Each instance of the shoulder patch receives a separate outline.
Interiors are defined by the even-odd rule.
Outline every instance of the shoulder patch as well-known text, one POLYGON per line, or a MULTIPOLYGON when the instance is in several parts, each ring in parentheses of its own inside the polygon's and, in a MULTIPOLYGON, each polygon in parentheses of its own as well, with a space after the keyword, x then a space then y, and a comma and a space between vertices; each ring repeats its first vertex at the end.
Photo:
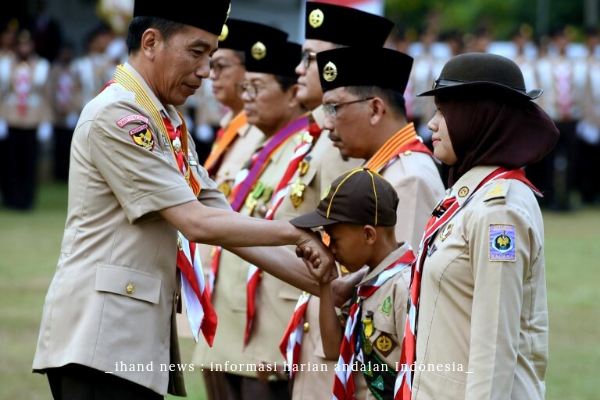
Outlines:
POLYGON ((122 128, 123 127, 129 123, 134 122, 141 122, 147 125, 149 121, 148 117, 147 117, 140 115, 132 114, 121 118, 116 122, 118 126, 122 128))
POLYGON ((489 231, 489 261, 496 262, 516 262, 516 229, 514 225, 502 224, 490 224, 489 231))
POLYGON ((505 198, 508 192, 510 185, 510 180, 498 180, 492 184, 488 190, 484 201, 487 201, 493 199, 501 198, 505 198))
POLYGON ((146 149, 147 150, 152 151, 154 148, 154 138, 150 129, 147 124, 143 124, 129 131, 129 133, 133 140, 135 144, 146 149))

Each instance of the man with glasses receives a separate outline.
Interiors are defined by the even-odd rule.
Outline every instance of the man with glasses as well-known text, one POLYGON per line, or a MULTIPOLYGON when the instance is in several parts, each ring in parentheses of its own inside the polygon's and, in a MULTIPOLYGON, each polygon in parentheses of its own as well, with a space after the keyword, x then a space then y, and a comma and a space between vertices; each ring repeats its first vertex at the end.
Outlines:
MULTIPOLYGON (((244 81, 237 84, 238 94, 244 102, 244 112, 247 117, 247 122, 263 132, 264 138, 246 159, 231 188, 230 201, 233 209, 245 215, 270 219, 267 214, 277 206, 276 196, 289 168, 297 169, 297 160, 293 157, 296 148, 310 136, 307 132, 308 121, 302 107, 296 98, 296 79, 294 69, 300 58, 300 46, 286 41, 287 34, 274 28, 264 26, 248 32, 245 58, 246 70, 244 81)), ((283 360, 278 352, 277 343, 282 333, 290 311, 286 311, 284 318, 280 316, 282 306, 287 310, 293 307, 300 291, 257 269, 232 253, 216 248, 211 262, 212 274, 215 280, 214 304, 219 315, 227 315, 226 319, 220 319, 220 328, 227 331, 226 335, 216 337, 214 347, 209 350, 205 344, 200 345, 198 361, 205 365, 215 362, 224 364, 228 360, 243 360, 244 365, 264 362, 268 364, 283 360), (279 297, 286 292, 294 293, 286 297, 279 297)), ((277 399, 289 397, 286 381, 271 381, 276 376, 272 370, 265 374, 258 374, 247 368, 226 373, 230 399, 277 399)))
POLYGON ((342 157, 351 157, 366 160, 364 166, 381 174, 395 187, 400 199, 397 211, 403 223, 396 226, 396 237, 407 240, 414 249, 418 249, 426 223, 435 205, 444 194, 444 187, 432 154, 416 133, 413 123, 406 122, 404 94, 413 62, 411 57, 403 53, 388 49, 372 49, 344 48, 322 52, 317 55, 321 86, 324 92, 323 98, 325 117, 324 127, 330 130, 330 138, 342 157))
MULTIPOLYGON (((258 23, 234 19, 228 19, 224 25, 219 40, 219 48, 212 57, 210 77, 215 98, 230 110, 221 121, 221 128, 218 132, 213 148, 204 165, 209 174, 225 197, 230 201, 235 178, 245 161, 249 159, 264 136, 258 128, 248 123, 243 101, 240 95, 238 84, 244 80, 245 69, 245 50, 253 43, 249 43, 251 35, 268 36, 276 40, 286 41, 287 33, 258 23)), ((210 271, 212 258, 217 250, 214 246, 202 245, 200 252, 207 282, 211 284, 212 301, 219 318, 220 326, 228 329, 220 329, 218 338, 211 349, 202 341, 197 347, 194 358, 195 364, 224 363, 228 361, 234 364, 250 364, 256 362, 242 352, 242 340, 245 327, 246 301, 238 303, 239 293, 232 289, 236 287, 245 288, 247 267, 239 263, 225 263, 220 266, 218 282, 211 278, 215 276, 210 271), (216 283, 216 289, 212 287, 216 283)), ((208 398, 212 400, 227 398, 228 388, 239 376, 216 370, 204 369, 202 373, 206 387, 208 398)), ((256 378, 256 373, 246 370, 239 373, 244 376, 256 378)))
MULTIPOLYGON (((296 68, 298 88, 297 97, 302 104, 311 111, 309 117, 314 130, 319 131, 323 129, 324 115, 321 107, 323 94, 319 80, 319 73, 317 69, 316 54, 322 51, 347 46, 355 46, 365 49, 382 47, 393 27, 393 23, 385 18, 348 7, 317 2, 307 2, 305 16, 305 41, 302 47, 302 56, 301 61, 296 68)), ((326 360, 323 353, 319 325, 319 298, 303 295, 297 304, 301 305, 295 310, 281 343, 281 348, 286 355, 288 365, 327 365, 327 371, 293 371, 293 399, 330 399, 335 366, 335 362, 326 360), (300 325, 301 337, 290 333, 300 325), (296 358, 292 349, 300 347, 296 358)), ((314 141, 311 148, 303 157, 298 169, 290 181, 289 191, 276 211, 274 219, 288 220, 314 210, 318 204, 323 193, 333 180, 346 171, 358 166, 362 161, 357 159, 343 160, 329 138, 327 130, 323 130, 314 141)))

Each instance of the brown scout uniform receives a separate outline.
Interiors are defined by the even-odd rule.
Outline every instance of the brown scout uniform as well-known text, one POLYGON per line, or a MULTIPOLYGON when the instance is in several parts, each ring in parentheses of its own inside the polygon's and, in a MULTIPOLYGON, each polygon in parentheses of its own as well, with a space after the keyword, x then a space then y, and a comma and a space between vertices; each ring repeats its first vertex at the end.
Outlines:
MULTIPOLYGON (((181 363, 174 319, 179 282, 176 264, 177 230, 157 214, 159 210, 197 200, 178 168, 167 140, 163 139, 158 126, 145 109, 135 102, 137 95, 114 83, 93 100, 83 111, 73 138, 68 214, 57 270, 47 295, 33 368, 37 371, 74 363, 105 371, 139 384, 163 395, 168 392, 183 394, 183 373, 178 371, 169 374, 161 365, 181 363), (135 142, 130 131, 140 128, 146 119, 152 139, 143 146, 135 142), (141 363, 145 371, 129 371, 132 364, 138 369, 141 363)), ((199 165, 192 145, 190 152, 190 166, 202 188, 198 198, 204 205, 226 209, 231 208, 222 194, 199 165)), ((183 123, 172 106, 163 106, 137 72, 127 63, 124 68, 137 79, 156 108, 167 114, 175 127, 183 123)))
MULTIPOLYGON (((544 239, 542 215, 531 189, 519 181, 498 180, 480 191, 439 231, 431 246, 423 267, 417 334, 416 364, 434 365, 435 370, 415 371, 412 398, 417 400, 440 399, 448 400, 477 399, 543 399, 545 394, 545 374, 548 358, 548 322, 543 245, 544 239), (513 260, 494 261, 493 232, 502 232, 502 228, 513 243, 513 260)), ((471 169, 450 189, 457 194, 458 202, 464 201, 496 167, 481 166, 471 169)))
MULTIPOLYGON (((195 364, 211 365, 210 363, 223 363, 228 360, 233 364, 244 364, 256 362, 242 352, 246 310, 246 287, 248 268, 246 263, 229 263, 221 262, 215 288, 212 299, 213 305, 218 316, 220 328, 217 332, 212 349, 203 340, 197 344, 193 360, 195 364)), ((264 135, 259 129, 251 125, 245 125, 240 130, 237 137, 225 152, 219 168, 213 179, 219 188, 228 195, 233 187, 233 182, 243 163, 251 157, 260 142, 264 141, 264 135)), ((207 283, 212 259, 214 246, 201 245, 200 251, 205 278, 207 283)), ((226 127, 233 117, 229 112, 221 121, 221 126, 226 127)), ((241 371, 244 376, 256 377, 255 372, 241 371)), ((189 325, 185 319, 181 318, 182 323, 189 325)))
MULTIPOLYGON (((360 321, 364 321, 368 314, 372 313, 373 332, 368 340, 372 342, 372 349, 382 361, 386 363, 390 371, 395 370, 400 359, 401 344, 404 336, 411 271, 409 266, 401 272, 386 281, 376 292, 362 302, 360 321)), ((397 249, 384 258, 379 265, 367 274, 360 283, 360 285, 374 278, 387 267, 398 259, 411 248, 408 244, 404 243, 397 249)), ((376 400, 377 398, 367 386, 363 371, 357 371, 353 373, 356 387, 355 392, 355 400, 376 400)), ((397 222, 402 222, 400 217, 397 222)), ((330 385, 333 387, 333 380, 330 385)))
MULTIPOLYGON (((205 344, 200 344, 196 355, 198 360, 223 364, 223 369, 226 362, 233 363, 254 364, 258 361, 279 362, 283 361, 282 357, 278 352, 277 342, 270 342, 273 348, 271 352, 265 350, 254 353, 250 351, 250 343, 258 341, 263 332, 259 331, 260 321, 255 314, 252 335, 246 350, 242 349, 246 322, 247 282, 249 263, 230 252, 223 250, 220 257, 219 270, 213 302, 216 304, 221 326, 228 329, 219 329, 211 349, 205 344), (221 286, 222 277, 226 277, 226 285, 221 286), (221 310, 229 310, 223 314, 221 310), (224 322, 226 317, 228 322, 224 322)), ((292 137, 274 153, 268 165, 257 180, 257 184, 262 183, 266 188, 265 193, 269 193, 258 198, 258 203, 253 209, 244 204, 239 213, 259 218, 264 218, 264 210, 270 205, 271 197, 285 170, 300 139, 299 137, 292 137)), ((262 278, 257 296, 257 311, 261 306, 260 300, 262 296, 273 296, 277 298, 276 303, 284 301, 292 303, 292 309, 300 293, 298 289, 288 285, 288 291, 271 291, 268 284, 277 279, 261 271, 262 278)), ((268 330, 275 330, 280 321, 287 323, 287 318, 272 310, 267 323, 268 330)), ((255 377, 256 373, 245 366, 242 369, 223 371, 249 377, 255 377)), ((279 340, 285 328, 285 324, 279 334, 279 340)), ((264 145, 271 138, 267 138, 260 145, 264 145)))
MULTIPOLYGON (((337 148, 333 146, 331 141, 328 137, 329 131, 324 130, 309 153, 303 159, 308 162, 308 170, 302 175, 299 170, 291 181, 295 183, 293 187, 302 188, 301 197, 295 196, 294 200, 300 203, 295 207, 292 201, 292 193, 287 195, 275 213, 274 219, 286 221, 314 210, 326 189, 334 180, 344 172, 358 166, 361 161, 357 159, 343 161, 337 148)), ((313 365, 319 365, 319 371, 298 371, 294 377, 292 397, 299 399, 330 399, 334 376, 335 361, 325 359, 319 326, 319 298, 311 295, 305 314, 305 329, 298 364, 308 367, 309 363, 313 365), (321 364, 327 365, 327 371, 321 371, 321 364)), ((295 302, 278 302, 270 307, 280 307, 283 313, 288 313, 288 319, 285 326, 294 312, 295 302)), ((311 112, 312 119, 321 127, 325 118, 321 106, 311 112)), ((272 347, 278 346, 281 336, 277 337, 274 332, 270 338, 272 347)), ((281 290, 288 285, 278 280, 274 280, 281 290)), ((292 289, 297 295, 294 300, 298 300, 300 292, 292 289)), ((259 304, 257 305, 257 314, 262 312, 259 304)))

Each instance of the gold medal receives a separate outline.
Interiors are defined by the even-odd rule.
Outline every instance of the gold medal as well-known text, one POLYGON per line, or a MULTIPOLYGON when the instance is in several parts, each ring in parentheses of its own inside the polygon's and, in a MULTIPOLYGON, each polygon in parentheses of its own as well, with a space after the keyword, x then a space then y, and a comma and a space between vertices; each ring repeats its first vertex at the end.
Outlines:
POLYGON ((218 187, 219 190, 223 193, 225 197, 229 197, 231 193, 231 186, 229 182, 225 181, 226 182, 222 182, 218 187))
POLYGON ((248 197, 245 203, 245 205, 248 209, 248 215, 252 215, 254 212, 254 210, 258 203, 258 200, 255 198, 251 196, 249 197, 248 197))
POLYGON ((300 179, 297 180, 292 184, 290 192, 290 198, 292 203, 295 208, 297 208, 302 204, 303 200, 303 195, 305 188, 306 190, 306 185, 300 182, 300 179))
POLYGON ((299 170, 299 176, 304 176, 308 172, 309 168, 310 165, 308 161, 304 160, 302 160, 299 164, 298 168, 299 170))
POLYGON ((364 343, 363 345, 363 349, 367 355, 370 355, 372 353, 373 347, 371 342, 370 339, 366 338, 364 343))

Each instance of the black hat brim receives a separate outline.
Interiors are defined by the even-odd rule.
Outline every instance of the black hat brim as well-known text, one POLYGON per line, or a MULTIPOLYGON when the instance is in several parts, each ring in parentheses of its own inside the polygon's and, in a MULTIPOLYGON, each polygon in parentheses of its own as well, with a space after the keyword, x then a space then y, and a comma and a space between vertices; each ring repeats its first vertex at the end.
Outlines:
POLYGON ((288 221, 293 225, 299 228, 315 228, 334 224, 340 222, 340 221, 335 220, 327 218, 319 213, 318 211, 315 211, 299 216, 288 221))
POLYGON ((468 88, 485 87, 491 87, 504 90, 508 94, 515 95, 526 100, 534 100, 541 96, 543 89, 535 89, 525 93, 508 86, 491 82, 475 82, 457 82, 449 85, 439 86, 433 89, 424 92, 417 95, 417 97, 434 96, 445 93, 464 90, 468 88))

